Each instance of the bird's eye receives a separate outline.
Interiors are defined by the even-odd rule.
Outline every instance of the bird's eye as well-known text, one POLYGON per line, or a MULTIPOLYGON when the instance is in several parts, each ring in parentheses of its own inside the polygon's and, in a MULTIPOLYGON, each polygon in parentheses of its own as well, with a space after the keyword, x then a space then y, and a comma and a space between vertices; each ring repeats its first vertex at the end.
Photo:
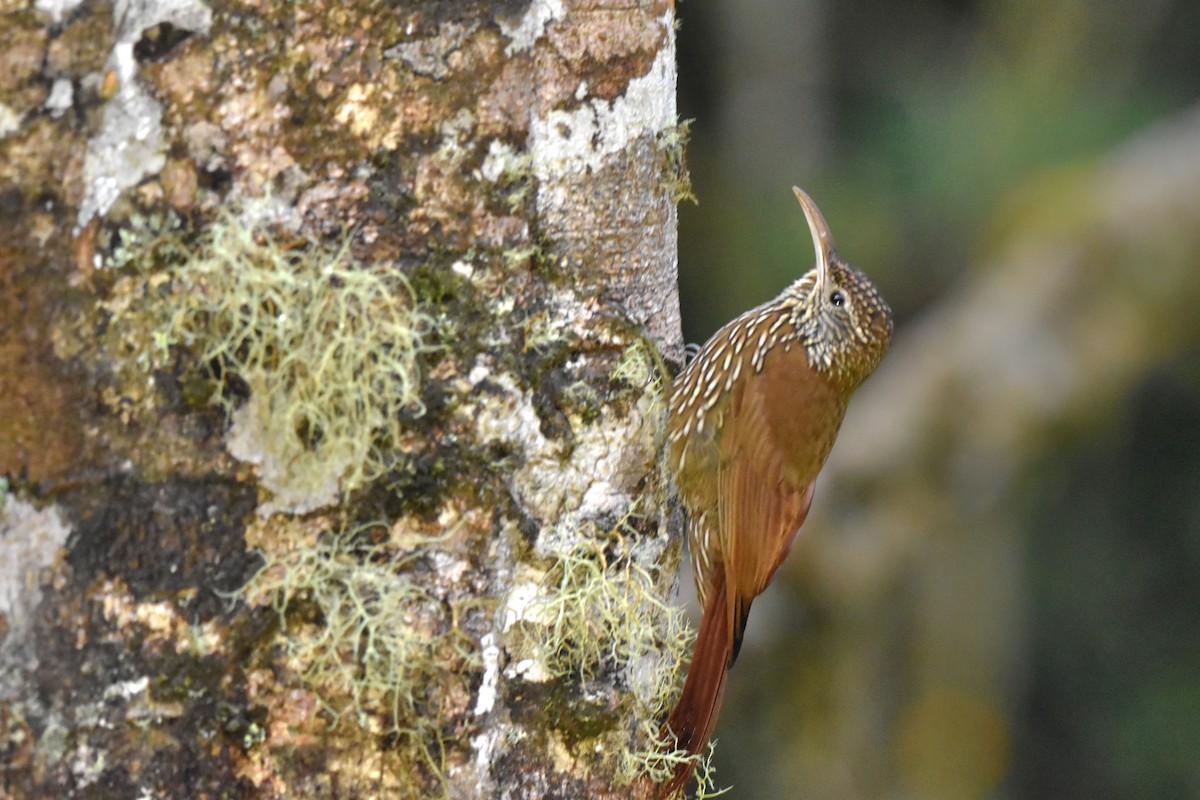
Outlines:
POLYGON ((836 307, 842 307, 846 301, 844 294, 840 291, 835 291, 830 294, 829 300, 832 305, 836 307))

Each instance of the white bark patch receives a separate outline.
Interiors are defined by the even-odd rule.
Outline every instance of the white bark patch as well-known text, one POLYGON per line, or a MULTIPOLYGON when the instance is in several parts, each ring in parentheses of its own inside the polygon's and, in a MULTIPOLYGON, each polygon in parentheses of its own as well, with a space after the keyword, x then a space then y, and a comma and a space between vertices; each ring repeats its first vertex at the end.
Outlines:
POLYGON ((503 611, 503 630, 506 631, 519 622, 523 621, 540 622, 535 612, 529 611, 531 605, 535 603, 541 592, 540 583, 530 581, 517 584, 509 592, 505 599, 505 605, 503 611))
POLYGON ((473 783, 473 790, 469 796, 480 797, 496 796, 493 790, 493 782, 490 777, 491 766, 496 746, 502 735, 503 728, 497 725, 470 739, 470 745, 477 753, 474 763, 476 775, 476 779, 473 783))
MULTIPOLYGON (((627 510, 648 463, 655 459, 656 411, 657 396, 648 393, 630 410, 609 408, 597 394, 598 412, 586 420, 568 405, 564 409, 573 433, 571 445, 545 436, 531 390, 518 386, 508 374, 491 372, 483 361, 472 369, 468 379, 474 386, 487 379, 490 391, 474 393, 478 400, 462 409, 474 425, 480 444, 504 444, 519 456, 518 466, 511 474, 509 489, 531 517, 551 526, 539 538, 554 536, 550 528, 563 530, 568 541, 585 522, 623 514, 627 510)), ((529 335, 531 341, 584 340, 593 335, 591 323, 595 310, 571 290, 556 290, 548 294, 545 312, 529 335)), ((543 553, 553 552, 556 546, 548 544, 543 553)))
POLYGON ((77 227, 82 228, 95 216, 104 214, 121 193, 160 171, 165 163, 162 129, 162 107, 138 82, 134 47, 146 29, 166 22, 185 30, 206 34, 211 24, 212 11, 199 0, 118 0, 113 10, 118 39, 105 67, 116 75, 119 89, 105 106, 100 131, 89 142, 84 164, 85 190, 77 218, 77 227))
POLYGON ((530 49, 543 34, 548 23, 562 18, 564 14, 564 6, 562 0, 532 0, 525 13, 515 25, 503 19, 498 20, 502 33, 511 40, 504 51, 507 56, 530 49))
POLYGON ((117 0, 113 10, 119 41, 136 42, 145 30, 163 23, 169 23, 177 28, 206 35, 211 25, 212 10, 200 0, 117 0))
POLYGON ((55 120, 59 118, 73 105, 73 88, 69 79, 59 78, 54 81, 51 91, 44 104, 46 109, 55 120))
POLYGON ((11 495, 4 495, 0 502, 0 613, 8 627, 7 634, 0 641, 0 661, 15 661, 30 666, 35 665, 35 658, 27 640, 29 625, 42 599, 40 572, 53 563, 57 551, 65 542, 71 530, 54 505, 42 510, 11 495))
POLYGON ((0 102, 0 139, 15 132, 19 129, 22 117, 18 113, 5 103, 0 102))
POLYGON ((104 693, 105 699, 121 699, 127 701, 145 693, 149 685, 149 678, 145 676, 140 678, 117 682, 106 687, 104 693))
POLYGON ((66 15, 82 4, 83 0, 37 0, 35 3, 35 10, 47 13, 55 24, 60 23, 66 15))
POLYGON ((506 677, 514 680, 519 679, 527 683, 543 683, 551 679, 551 675, 546 670, 540 661, 531 658, 527 658, 516 662, 505 671, 506 677))
POLYGON ((512 475, 511 490, 531 515, 540 520, 558 520, 571 530, 578 522, 620 513, 627 508, 645 458, 641 450, 650 446, 652 425, 640 408, 625 416, 613 414, 606 410, 593 422, 575 428, 575 447, 567 455, 561 443, 547 439, 540 431, 541 424, 529 391, 518 391, 503 375, 492 376, 492 383, 508 390, 508 397, 490 396, 476 411, 476 427, 481 444, 504 442, 522 454, 521 464, 512 475))
POLYGON ((510 145, 499 140, 492 140, 489 144, 488 151, 480 168, 480 175, 494 184, 505 174, 520 166, 521 158, 510 145))
MULTIPOLYGON (((571 110, 556 109, 531 121, 529 139, 533 160, 533 171, 543 184, 549 184, 549 191, 565 191, 578 185, 571 176, 585 170, 596 171, 612 156, 625 150, 632 142, 645 135, 654 135, 676 124, 675 84, 676 80, 674 36, 671 16, 669 12, 661 19, 669 37, 646 74, 630 81, 623 96, 610 101, 595 98, 571 110)), ((547 192, 539 191, 539 210, 542 210, 542 196, 547 192)))
POLYGON ((492 632, 483 636, 480 642, 484 671, 474 711, 474 716, 479 716, 489 713, 494 707, 497 696, 497 690, 499 675, 499 663, 500 649, 496 642, 496 636, 492 632))

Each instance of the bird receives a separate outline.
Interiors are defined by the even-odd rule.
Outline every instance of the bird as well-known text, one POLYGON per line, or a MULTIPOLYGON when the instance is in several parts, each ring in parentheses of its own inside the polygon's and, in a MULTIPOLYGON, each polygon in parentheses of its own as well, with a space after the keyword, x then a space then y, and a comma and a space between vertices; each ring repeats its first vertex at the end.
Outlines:
POLYGON ((764 591, 789 552, 810 508, 817 478, 832 449, 853 391, 880 365, 893 333, 892 311, 867 275, 839 257, 831 230, 814 201, 800 188, 792 187, 808 221, 817 264, 774 298, 722 326, 674 380, 667 417, 667 458, 683 508, 696 591, 703 613, 692 658, 681 693, 662 730, 667 742, 687 755, 655 794, 660 800, 675 796, 691 776, 716 724, 729 669, 738 656, 752 601, 764 591))

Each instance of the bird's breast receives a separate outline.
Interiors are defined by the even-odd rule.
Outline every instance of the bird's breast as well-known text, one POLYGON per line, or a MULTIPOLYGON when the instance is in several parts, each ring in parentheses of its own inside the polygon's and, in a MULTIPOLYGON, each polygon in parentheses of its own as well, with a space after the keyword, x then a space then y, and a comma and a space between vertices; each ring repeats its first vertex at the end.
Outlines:
POLYGON ((797 485, 803 485, 815 479, 831 450, 847 406, 846 397, 828 377, 810 367, 803 347, 794 343, 776 347, 765 358, 762 369, 747 381, 743 403, 756 406, 764 431, 764 440, 775 450, 774 457, 779 459, 789 480, 797 485))

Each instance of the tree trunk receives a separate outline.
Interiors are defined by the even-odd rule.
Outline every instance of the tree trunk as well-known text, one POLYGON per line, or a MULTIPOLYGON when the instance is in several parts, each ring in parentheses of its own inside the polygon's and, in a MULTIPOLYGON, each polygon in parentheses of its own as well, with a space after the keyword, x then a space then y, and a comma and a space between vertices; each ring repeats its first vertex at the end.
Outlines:
POLYGON ((679 559, 657 463, 666 386, 662 359, 680 356, 675 270, 675 202, 680 186, 672 5, 534 0, 529 3, 237 3, 42 0, 0 21, 0 490, 0 736, 4 793, 16 797, 629 797, 639 777, 660 768, 652 739, 688 638, 678 614, 663 602, 679 559))

